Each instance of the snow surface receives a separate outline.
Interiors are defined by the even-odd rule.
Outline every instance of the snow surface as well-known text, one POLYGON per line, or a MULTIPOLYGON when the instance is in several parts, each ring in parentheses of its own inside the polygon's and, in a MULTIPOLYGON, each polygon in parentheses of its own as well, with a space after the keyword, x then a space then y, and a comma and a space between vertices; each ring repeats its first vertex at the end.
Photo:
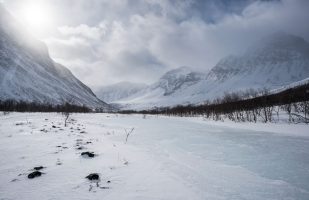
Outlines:
POLYGON ((246 199, 255 200, 276 199, 285 200, 298 199, 305 200, 309 199, 309 133, 307 125, 283 124, 256 124, 206 121, 201 118, 163 117, 136 115, 96 114, 75 114, 70 117, 76 121, 70 121, 68 127, 63 127, 64 118, 60 114, 50 113, 45 114, 35 113, 11 113, 0 118, 0 199, 14 199, 19 200, 38 199, 116 199, 164 199, 168 200, 177 199, 209 199, 217 200, 246 199), (97 156, 93 158, 84 158, 80 156, 81 151, 76 149, 77 142, 81 142, 86 151, 93 151, 97 156), (28 179, 27 174, 31 172, 32 167, 41 166, 47 167, 40 171, 45 173, 40 177, 33 179, 28 179), (100 173, 101 178, 99 186, 85 179, 88 173, 100 173), (126 132, 134 128, 125 145, 126 132))

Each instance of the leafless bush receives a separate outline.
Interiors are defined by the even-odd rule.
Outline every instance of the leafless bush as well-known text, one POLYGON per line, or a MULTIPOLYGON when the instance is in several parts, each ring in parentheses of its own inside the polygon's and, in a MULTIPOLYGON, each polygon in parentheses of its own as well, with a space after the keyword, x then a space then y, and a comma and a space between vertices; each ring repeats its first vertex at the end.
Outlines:
POLYGON ((126 134, 125 144, 126 144, 130 135, 134 130, 134 128, 130 129, 132 130, 127 131, 127 129, 124 129, 126 134))

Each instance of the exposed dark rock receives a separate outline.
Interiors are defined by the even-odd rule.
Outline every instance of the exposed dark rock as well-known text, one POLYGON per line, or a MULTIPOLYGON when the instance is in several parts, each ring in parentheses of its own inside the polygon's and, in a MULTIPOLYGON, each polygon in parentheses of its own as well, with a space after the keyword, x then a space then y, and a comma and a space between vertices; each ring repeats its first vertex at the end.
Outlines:
POLYGON ((36 170, 40 170, 44 168, 43 166, 37 166, 39 167, 35 167, 32 169, 36 170))
POLYGON ((84 178, 87 178, 89 180, 99 180, 100 179, 99 174, 95 173, 93 173, 89 174, 89 175, 84 178))
POLYGON ((91 157, 91 158, 95 156, 96 155, 92 152, 83 152, 82 151, 81 156, 87 157, 91 157))
POLYGON ((35 171, 33 172, 29 174, 28 173, 28 178, 30 179, 34 179, 33 178, 41 176, 43 174, 39 171, 35 171))

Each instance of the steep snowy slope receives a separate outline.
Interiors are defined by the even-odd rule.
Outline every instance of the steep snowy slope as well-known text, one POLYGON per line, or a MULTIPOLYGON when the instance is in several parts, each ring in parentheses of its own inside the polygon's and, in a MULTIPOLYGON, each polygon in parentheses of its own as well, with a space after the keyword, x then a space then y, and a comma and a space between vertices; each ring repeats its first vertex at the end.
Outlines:
POLYGON ((267 88, 268 89, 275 89, 305 79, 309 77, 309 44, 303 39, 299 37, 290 35, 283 33, 276 33, 263 39, 256 45, 248 49, 245 54, 238 56, 229 56, 223 59, 206 75, 198 75, 191 79, 187 70, 184 76, 178 76, 176 72, 184 70, 179 69, 169 72, 161 78, 159 82, 155 83, 146 90, 126 99, 119 100, 118 103, 125 105, 125 108, 142 109, 157 106, 170 106, 178 104, 200 103, 206 100, 222 96, 226 92, 239 91, 252 88, 257 89, 267 88))
POLYGON ((68 69, 52 60, 49 55, 47 47, 24 30, 24 28, 18 23, 13 18, 0 4, 0 100, 13 99, 19 101, 35 102, 55 104, 60 104, 66 101, 79 105, 86 105, 93 108, 99 107, 107 109, 109 106, 97 98, 90 89, 77 79, 68 69))
POLYGON ((122 99, 126 98, 133 95, 146 88, 148 86, 145 84, 135 83, 125 82, 121 82, 119 83, 107 86, 101 88, 96 91, 95 92, 99 98, 106 102, 111 102, 122 99))

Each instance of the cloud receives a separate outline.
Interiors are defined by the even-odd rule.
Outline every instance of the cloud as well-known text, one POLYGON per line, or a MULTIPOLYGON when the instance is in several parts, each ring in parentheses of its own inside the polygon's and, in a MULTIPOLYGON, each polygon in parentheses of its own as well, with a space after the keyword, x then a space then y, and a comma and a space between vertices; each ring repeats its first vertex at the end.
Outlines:
MULTIPOLYGON (((86 1, 78 0, 68 13, 74 17, 76 12, 81 14, 74 21, 67 23, 71 25, 62 25, 58 27, 58 33, 45 40, 49 46, 52 57, 69 67, 82 81, 91 86, 96 87, 125 80, 129 81, 150 83, 154 81, 167 70, 181 66, 189 66, 199 70, 207 70, 214 66, 219 59, 230 54, 241 53, 250 45, 264 36, 277 31, 284 31, 291 34, 300 35, 309 41, 309 28, 306 24, 309 17, 308 11, 309 2, 305 0, 257 1, 214 1, 192 0, 175 1, 161 0, 126 0, 104 1, 92 0, 86 1), (80 20, 81 24, 76 23, 80 20)), ((63 6, 70 0, 61 0, 63 6)))
POLYGON ((58 28, 59 31, 62 35, 67 36, 75 36, 75 35, 89 39, 97 40, 100 39, 101 35, 102 35, 102 31, 100 25, 98 26, 100 27, 89 27, 88 25, 82 24, 76 27, 63 26, 58 28))

